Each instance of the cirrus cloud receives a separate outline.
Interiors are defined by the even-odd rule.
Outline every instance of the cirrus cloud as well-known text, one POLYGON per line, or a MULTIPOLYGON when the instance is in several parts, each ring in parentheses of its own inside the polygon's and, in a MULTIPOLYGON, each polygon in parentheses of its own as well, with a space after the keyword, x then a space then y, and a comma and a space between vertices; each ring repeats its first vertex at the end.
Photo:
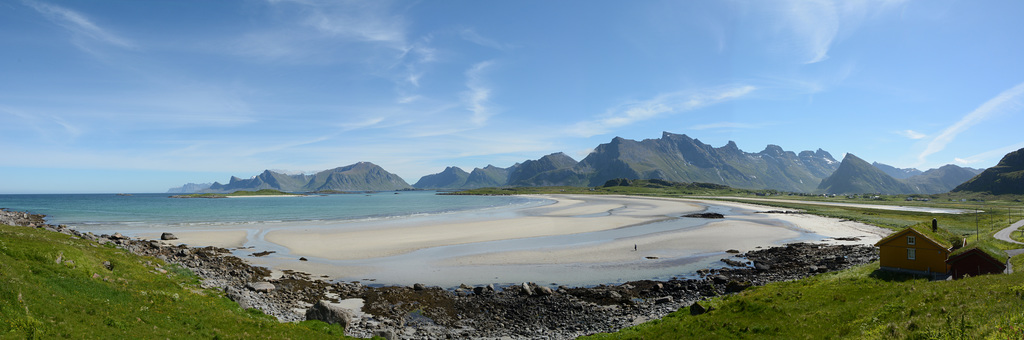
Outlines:
POLYGON ((571 133, 584 137, 589 137, 610 132, 612 129, 655 118, 666 115, 690 111, 744 97, 755 91, 757 87, 749 85, 733 85, 693 91, 687 90, 663 94, 647 100, 622 104, 607 111, 593 120, 578 122, 570 128, 571 133))

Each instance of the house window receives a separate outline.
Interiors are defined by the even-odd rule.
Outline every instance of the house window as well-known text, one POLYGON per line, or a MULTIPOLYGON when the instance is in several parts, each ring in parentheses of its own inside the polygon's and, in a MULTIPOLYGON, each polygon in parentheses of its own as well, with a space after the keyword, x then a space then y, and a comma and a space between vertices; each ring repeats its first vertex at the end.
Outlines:
POLYGON ((915 245, 916 243, 916 237, 914 236, 908 236, 907 239, 907 244, 910 245, 915 245))
POLYGON ((916 249, 912 248, 908 248, 907 251, 907 256, 908 260, 916 260, 916 249))

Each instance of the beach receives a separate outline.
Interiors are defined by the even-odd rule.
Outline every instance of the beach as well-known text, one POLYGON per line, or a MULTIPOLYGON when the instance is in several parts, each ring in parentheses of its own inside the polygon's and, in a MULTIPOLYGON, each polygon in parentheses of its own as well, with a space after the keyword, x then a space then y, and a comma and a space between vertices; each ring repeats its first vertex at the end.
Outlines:
MULTIPOLYGON (((411 270, 391 263, 377 266, 345 266, 346 261, 296 260, 292 255, 259 257, 243 260, 215 247, 189 247, 169 241, 157 241, 135 237, 81 232, 65 225, 45 224, 44 216, 0 210, 0 221, 67 235, 98 248, 98 244, 112 245, 141 256, 138 264, 153 268, 150 274, 174 276, 165 264, 183 266, 202 279, 201 286, 221 291, 242 309, 255 308, 284 322, 308 320, 311 311, 329 307, 348 314, 345 334, 362 337, 385 334, 414 335, 418 338, 504 338, 513 337, 565 339, 631 326, 643 321, 656 319, 706 298, 721 295, 772 282, 787 281, 869 263, 878 259, 875 247, 862 245, 825 245, 800 242, 749 251, 735 256, 749 264, 705 266, 696 277, 651 280, 650 267, 639 272, 641 279, 613 284, 576 285, 567 280, 565 285, 540 280, 503 283, 497 279, 509 279, 506 275, 541 274, 544 279, 565 279, 581 273, 595 273, 597 282, 607 282, 620 269, 646 267, 630 261, 616 265, 613 258, 601 257, 580 265, 540 264, 515 265, 471 264, 453 266, 465 272, 500 276, 470 278, 471 286, 438 287, 428 283, 396 284, 395 278, 384 278, 381 283, 324 279, 361 273, 371 276, 411 270), (410 323, 409 315, 420 315, 430 321, 410 323), (253 262, 275 263, 273 271, 253 262), (164 261, 148 261, 151 256, 164 261), (305 272, 320 273, 315 278, 305 272), (559 269, 546 272, 537 268, 559 269)), ((557 248, 570 250, 614 241, 607 233, 645 234, 636 232, 655 225, 661 233, 673 233, 685 229, 704 230, 715 234, 725 231, 720 227, 761 228, 756 225, 726 223, 677 223, 696 219, 676 217, 677 213, 653 214, 660 202, 609 199, 556 197, 549 209, 485 209, 438 219, 414 219, 420 221, 468 221, 510 219, 514 216, 553 216, 567 218, 599 218, 616 214, 648 215, 654 222, 596 232, 532 238, 542 240, 523 249, 557 248), (576 215, 599 207, 612 208, 602 213, 576 215), (563 237, 587 239, 581 243, 568 242, 563 237), (644 207, 647 213, 632 212, 629 208, 644 207), (609 201, 628 204, 623 206, 609 205, 609 201)), ((420 269, 410 277, 429 280, 428 272, 452 273, 437 264, 421 265, 467 254, 456 245, 414 251, 393 257, 420 269)), ((180 240, 191 242, 207 239, 228 244, 244 239, 250 245, 268 229, 280 230, 282 226, 270 223, 257 229, 192 232, 180 240)), ((689 258, 662 259, 648 256, 642 261, 682 272, 672 265, 689 258)), ((273 254, 258 245, 234 249, 235 254, 273 254)), ((737 207, 709 205, 703 207, 739 219, 743 214, 732 213, 737 207)), ((480 255, 503 252, 493 245, 516 240, 488 241, 480 255)), ((398 219, 399 223, 370 223, 386 228, 408 223, 408 219, 398 219)), ((528 256, 505 251, 518 261, 533 262, 528 256)), ((630 252, 637 254, 643 250, 611 249, 607 253, 630 252)), ((323 228, 333 231, 345 223, 334 223, 323 228)), ((644 247, 669 247, 652 241, 644 247)), ((114 262, 114 268, 121 268, 125 262, 114 262)), ((663 242, 674 243, 679 240, 666 238, 663 242)), ((701 216, 718 216, 711 211, 701 216)))
POLYGON ((890 232, 886 229, 854 222, 803 214, 763 213, 776 208, 751 204, 704 200, 602 195, 536 195, 552 204, 515 209, 424 217, 412 217, 385 221, 269 223, 246 226, 247 230, 177 231, 178 240, 170 242, 199 246, 234 247, 236 253, 252 263, 280 270, 289 269, 337 279, 362 279, 388 284, 408 284, 422 282, 444 286, 467 282, 471 283, 531 281, 586 285, 606 282, 688 275, 702 268, 723 266, 719 260, 741 252, 793 242, 872 245, 890 232), (683 215, 708 211, 723 213, 724 219, 691 218, 683 215), (256 257, 245 255, 268 250, 275 251, 271 256, 256 257))

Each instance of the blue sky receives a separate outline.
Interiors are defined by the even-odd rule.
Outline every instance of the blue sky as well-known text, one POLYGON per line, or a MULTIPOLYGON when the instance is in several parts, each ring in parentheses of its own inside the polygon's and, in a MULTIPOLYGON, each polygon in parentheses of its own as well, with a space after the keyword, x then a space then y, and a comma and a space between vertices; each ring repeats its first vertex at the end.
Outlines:
POLYGON ((1019 36, 1024 30, 1024 1, 388 1, 249 0, 230 1, 3 1, 0 7, 0 193, 113 192, 161 192, 188 182, 226 182, 230 175, 249 177, 265 169, 308 173, 364 161, 373 162, 413 183, 452 164, 468 170, 490 164, 502 167, 562 150, 579 161, 598 145, 618 136, 631 139, 660 138, 662 131, 686 134, 718 148, 733 139, 746 152, 758 152, 771 143, 793 151, 824 149, 840 159, 845 153, 900 167, 934 168, 948 163, 974 167, 993 167, 1005 153, 1024 147, 1024 47, 1019 36))

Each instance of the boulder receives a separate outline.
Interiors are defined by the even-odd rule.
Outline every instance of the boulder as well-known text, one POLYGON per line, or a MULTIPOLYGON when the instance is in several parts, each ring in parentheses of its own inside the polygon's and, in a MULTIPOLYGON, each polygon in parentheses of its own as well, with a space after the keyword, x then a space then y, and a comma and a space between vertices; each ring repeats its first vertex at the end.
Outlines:
POLYGON ((266 282, 252 282, 247 284, 248 288, 254 291, 261 292, 269 292, 273 291, 276 287, 272 283, 266 282))
POLYGON ((108 270, 112 271, 113 267, 111 263, 108 261, 103 261, 103 266, 108 270))
POLYGON ((233 301, 239 304, 239 307, 243 309, 248 309, 254 307, 253 303, 248 291, 241 290, 231 286, 225 287, 226 296, 233 301))
POLYGON ((521 286, 521 293, 526 296, 530 296, 534 295, 533 289, 532 288, 530 284, 526 282, 523 282, 521 286))
POLYGON ((739 292, 745 290, 753 285, 749 282, 741 282, 734 280, 730 280, 726 286, 726 292, 729 293, 739 292))
POLYGON ((179 238, 174 235, 174 234, 167 232, 165 232, 161 234, 161 240, 176 240, 179 238))
POLYGON ((425 285, 421 283, 415 283, 413 286, 413 290, 417 291, 421 291, 426 289, 425 285))
POLYGON ((395 331, 391 329, 381 329, 374 332, 374 336, 383 338, 387 340, 393 340, 398 339, 398 336, 397 336, 395 331))
POLYGON ((325 322, 329 324, 337 324, 347 329, 351 323, 352 317, 350 313, 347 309, 331 304, 324 300, 320 300, 305 312, 306 320, 317 320, 325 322))
POLYGON ((709 311, 706 309, 698 303, 694 302, 689 308, 690 312, 690 315, 700 315, 705 313, 709 311))
POLYGON ((654 303, 657 304, 661 304, 670 303, 674 301, 674 298, 671 296, 662 296, 664 297, 659 297, 654 300, 654 303))
POLYGON ((539 296, 549 296, 554 294, 554 292, 551 288, 543 286, 540 286, 535 289, 535 294, 539 296))

